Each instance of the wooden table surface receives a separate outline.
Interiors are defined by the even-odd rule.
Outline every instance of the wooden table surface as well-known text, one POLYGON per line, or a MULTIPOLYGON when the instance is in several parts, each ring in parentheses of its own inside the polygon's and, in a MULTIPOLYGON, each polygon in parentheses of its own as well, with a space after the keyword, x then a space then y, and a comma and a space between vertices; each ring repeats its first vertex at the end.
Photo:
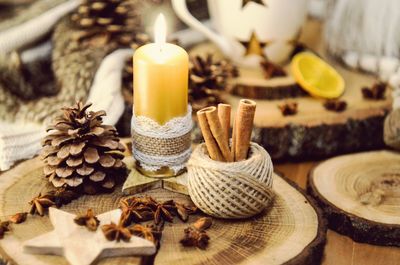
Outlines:
MULTIPOLYGON (((327 241, 325 249, 324 258, 322 264, 325 265, 400 265, 400 248, 376 246, 354 242, 353 240, 345 236, 343 236, 331 230, 328 230, 327 241)), ((275 164, 275 170, 282 173, 289 178, 299 184, 302 188, 306 188, 307 177, 309 170, 317 164, 317 162, 306 162, 304 163, 297 163, 275 164)))

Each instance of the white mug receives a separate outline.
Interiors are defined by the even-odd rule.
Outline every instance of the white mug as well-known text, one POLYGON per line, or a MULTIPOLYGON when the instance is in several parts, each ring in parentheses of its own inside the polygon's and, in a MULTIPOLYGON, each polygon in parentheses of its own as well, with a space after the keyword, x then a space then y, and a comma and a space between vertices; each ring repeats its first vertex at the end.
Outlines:
POLYGON ((266 58, 270 61, 277 63, 283 63, 288 59, 293 49, 300 34, 301 28, 306 18, 307 12, 307 0, 208 0, 208 6, 211 19, 215 31, 211 30, 191 15, 187 8, 186 0, 172 0, 173 7, 177 15, 181 19, 191 27, 202 33, 219 47, 224 54, 238 64, 243 66, 254 67, 259 66, 260 59, 266 58))

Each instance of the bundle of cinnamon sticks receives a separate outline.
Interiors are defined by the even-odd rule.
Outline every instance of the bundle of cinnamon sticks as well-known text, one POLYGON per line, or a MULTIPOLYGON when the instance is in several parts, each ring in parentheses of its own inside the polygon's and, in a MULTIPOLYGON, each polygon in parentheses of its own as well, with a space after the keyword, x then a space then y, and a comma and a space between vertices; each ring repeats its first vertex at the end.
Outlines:
POLYGON ((229 142, 231 115, 231 106, 228 104, 219 104, 218 107, 209 107, 199 110, 197 113, 200 129, 201 129, 210 158, 217 161, 228 162, 233 162, 247 159, 254 119, 256 104, 254 101, 247 99, 240 100, 233 127, 232 134, 232 141, 230 145, 229 142))

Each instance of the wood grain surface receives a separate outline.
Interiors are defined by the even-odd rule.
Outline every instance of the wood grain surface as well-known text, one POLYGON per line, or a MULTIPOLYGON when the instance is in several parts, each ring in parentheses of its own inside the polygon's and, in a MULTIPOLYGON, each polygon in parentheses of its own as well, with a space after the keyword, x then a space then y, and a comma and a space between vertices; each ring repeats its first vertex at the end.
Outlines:
MULTIPOLYGON (((395 247, 389 247, 377 246, 355 242, 348 237, 339 234, 331 230, 328 230, 327 237, 327 242, 322 263, 324 265, 400 265, 400 249, 395 247)), ((318 161, 309 161, 311 162, 293 163, 283 163, 275 165, 275 169, 280 172, 299 185, 303 190, 306 186, 307 180, 307 175, 311 169, 319 163, 318 161)), ((0 186, 4 184, 2 181, 2 175, 0 175, 0 186)), ((132 262, 137 262, 137 259, 132 259, 132 262)), ((126 263, 130 265, 135 263, 126 263)), ((46 229, 45 225, 42 230, 46 229)))
POLYGON ((400 247, 400 154, 396 152, 384 151, 371 151, 335 157, 327 160, 317 166, 310 172, 308 182, 308 191, 317 201, 326 214, 330 228, 342 234, 350 236, 355 241, 373 244, 400 247))
MULTIPOLYGON (((324 265, 400 265, 400 248, 394 247, 386 247, 354 242, 353 240, 348 237, 339 234, 331 230, 328 230, 327 239, 327 244, 325 248, 324 257, 322 263, 324 265)), ((275 169, 297 183, 304 189, 306 188, 307 178, 308 172, 320 162, 317 161, 308 161, 310 162, 296 163, 284 163, 275 165, 275 169)))
MULTIPOLYGON (((207 231, 211 238, 210 245, 206 251, 202 251, 195 248, 184 248, 179 244, 179 240, 183 235, 183 229, 189 225, 175 219, 173 224, 165 223, 160 249, 155 258, 155 265, 217 264, 222 265, 284 264, 288 265, 309 264, 318 264, 321 260, 326 239, 326 223, 322 217, 322 213, 316 206, 315 202, 305 195, 303 191, 290 181, 288 182, 278 175, 274 175, 274 184, 275 198, 273 206, 256 216, 245 220, 230 220, 214 219, 213 228, 207 231)), ((43 165, 38 157, 21 163, 0 176, 0 215, 2 219, 17 212, 26 211, 28 207, 27 202, 40 192, 44 192, 49 189, 43 175, 43 165)), ((52 230, 49 217, 29 216, 27 222, 12 227, 13 231, 0 241, 0 254, 20 265, 46 265, 57 264, 63 265, 67 262, 62 257, 43 255, 30 255, 23 253, 21 243, 44 233, 52 230)), ((120 199, 123 195, 120 186, 111 194, 104 194, 100 196, 83 196, 69 204, 62 207, 62 210, 76 214, 85 212, 89 207, 97 213, 102 213, 116 208, 120 199)), ((161 201, 171 199, 184 203, 190 203, 189 198, 184 195, 158 189, 145 193, 161 201)), ((116 258, 104 260, 98 264, 120 265, 125 264, 139 264, 139 258, 116 258)), ((191 216, 190 222, 194 221, 198 216, 191 216)))

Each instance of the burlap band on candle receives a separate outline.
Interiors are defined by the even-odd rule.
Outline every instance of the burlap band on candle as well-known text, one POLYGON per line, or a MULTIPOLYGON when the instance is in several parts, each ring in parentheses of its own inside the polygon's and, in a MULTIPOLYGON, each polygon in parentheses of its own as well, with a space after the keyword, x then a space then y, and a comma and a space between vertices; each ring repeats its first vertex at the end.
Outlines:
POLYGON ((135 142, 135 148, 139 151, 146 154, 150 155, 165 156, 178 155, 189 149, 191 144, 190 141, 191 134, 188 133, 180 137, 172 138, 158 138, 150 137, 138 134, 133 129, 132 134, 133 141, 135 142))
POLYGON ((193 126, 192 119, 192 110, 189 104, 187 114, 183 117, 178 117, 168 121, 165 125, 161 125, 149 118, 141 116, 137 117, 133 113, 131 128, 133 147, 133 155, 143 168, 149 171, 155 171, 165 166, 166 166, 177 172, 184 168, 186 163, 190 156, 191 152, 191 130, 193 126))

